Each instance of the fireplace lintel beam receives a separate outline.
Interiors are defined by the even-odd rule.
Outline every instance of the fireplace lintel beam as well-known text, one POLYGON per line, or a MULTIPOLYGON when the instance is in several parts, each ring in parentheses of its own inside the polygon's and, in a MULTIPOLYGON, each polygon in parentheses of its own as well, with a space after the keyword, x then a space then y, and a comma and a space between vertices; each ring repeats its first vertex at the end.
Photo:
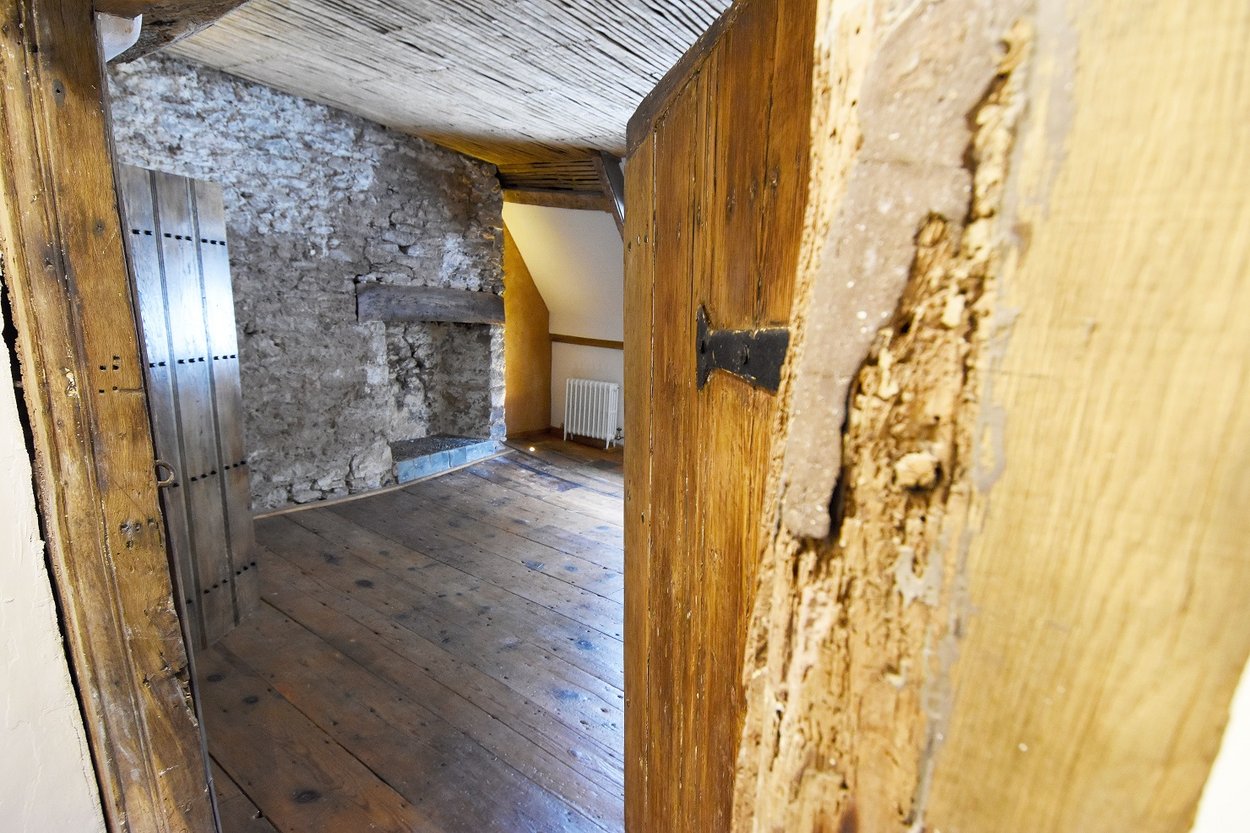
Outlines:
POLYGON ((501 297, 492 293, 439 287, 392 285, 369 283, 357 285, 357 313, 359 321, 408 322, 438 322, 500 324, 504 323, 504 305, 501 297))

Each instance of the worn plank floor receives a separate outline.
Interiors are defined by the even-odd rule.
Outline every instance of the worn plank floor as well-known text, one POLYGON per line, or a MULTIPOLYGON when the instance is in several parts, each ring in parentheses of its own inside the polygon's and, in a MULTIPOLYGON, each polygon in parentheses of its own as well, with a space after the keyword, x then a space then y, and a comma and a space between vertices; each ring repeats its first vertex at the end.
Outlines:
POLYGON ((198 657, 198 671, 224 833, 338 831, 619 831, 623 828, 622 482, 620 455, 546 439, 527 443, 508 455, 402 489, 258 521, 263 601, 260 612, 198 657))

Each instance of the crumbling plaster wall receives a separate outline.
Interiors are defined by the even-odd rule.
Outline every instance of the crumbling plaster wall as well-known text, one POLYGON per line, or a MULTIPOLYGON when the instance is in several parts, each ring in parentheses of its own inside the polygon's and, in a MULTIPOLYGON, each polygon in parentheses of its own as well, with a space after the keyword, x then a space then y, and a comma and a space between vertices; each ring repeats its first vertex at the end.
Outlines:
POLYGON ((340 111, 177 59, 156 56, 110 67, 113 127, 118 156, 123 162, 219 183, 225 196, 254 507, 259 510, 365 491, 393 482, 389 442, 439 433, 503 437, 503 343, 501 327, 431 323, 395 325, 356 322, 354 285, 363 281, 440 286, 499 293, 502 288, 502 201, 493 167, 340 111))

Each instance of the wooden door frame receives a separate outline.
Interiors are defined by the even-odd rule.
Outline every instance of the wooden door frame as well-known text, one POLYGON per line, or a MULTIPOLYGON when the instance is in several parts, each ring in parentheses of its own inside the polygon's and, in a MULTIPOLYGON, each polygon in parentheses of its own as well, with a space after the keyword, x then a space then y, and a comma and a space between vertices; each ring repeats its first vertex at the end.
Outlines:
POLYGON ((97 44, 91 3, 86 0, 6 0, 0 25, 0 261, 11 306, 42 526, 67 647, 107 824, 111 831, 208 831, 216 828, 208 773, 191 696, 187 654, 174 600, 162 519, 159 509, 148 408, 114 175, 103 63, 97 44))

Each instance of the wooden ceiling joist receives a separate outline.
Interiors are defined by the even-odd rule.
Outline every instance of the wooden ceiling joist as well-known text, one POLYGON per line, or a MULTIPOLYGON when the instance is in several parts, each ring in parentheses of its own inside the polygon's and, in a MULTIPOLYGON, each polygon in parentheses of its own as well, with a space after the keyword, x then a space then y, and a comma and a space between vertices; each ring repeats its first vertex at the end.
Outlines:
POLYGON ((503 194, 504 201, 518 204, 581 210, 612 211, 610 201, 602 191, 588 191, 553 189, 504 189, 503 194))
POLYGON ((609 201, 609 206, 619 232, 624 236, 625 202, 624 193, 625 189, 623 169, 621 159, 606 152, 601 151, 596 160, 602 190, 609 201))
POLYGON ((144 19, 138 42, 118 58, 123 61, 134 60, 202 30, 248 0, 96 0, 93 6, 95 11, 125 18, 132 18, 142 15, 144 19))

